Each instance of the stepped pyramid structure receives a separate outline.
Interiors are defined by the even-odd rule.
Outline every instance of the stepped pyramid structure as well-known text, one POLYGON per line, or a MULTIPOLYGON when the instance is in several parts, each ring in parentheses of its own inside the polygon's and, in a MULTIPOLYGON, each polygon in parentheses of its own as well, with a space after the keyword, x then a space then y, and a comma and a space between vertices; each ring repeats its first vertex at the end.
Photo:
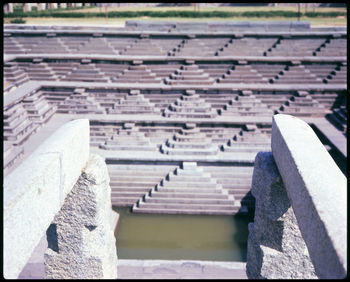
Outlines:
POLYGON ((29 119, 33 121, 35 125, 36 124, 39 124, 40 126, 44 124, 53 116, 56 111, 56 106, 54 106, 50 105, 43 95, 38 96, 38 95, 27 96, 23 101, 23 107, 26 109, 29 119))
POLYGON ((159 109, 155 107, 152 103, 141 94, 140 95, 140 90, 130 90, 130 92, 124 97, 116 104, 115 104, 113 108, 108 110, 108 113, 117 114, 141 114, 139 113, 146 114, 159 114, 159 109))
POLYGON ((101 149, 110 150, 129 150, 134 151, 132 150, 139 151, 155 151, 157 150, 156 146, 152 145, 149 139, 145 137, 144 133, 138 131, 134 123, 125 123, 122 129, 118 130, 117 134, 111 136, 111 138, 104 143, 99 146, 101 149))
POLYGON ((254 125, 246 125, 244 129, 239 132, 239 134, 235 134, 233 138, 229 140, 226 144, 221 147, 224 152, 236 152, 234 153, 243 152, 252 153, 256 154, 261 151, 270 151, 271 149, 270 141, 270 137, 262 132, 254 125))
POLYGON ((21 84, 26 82, 29 81, 29 78, 26 72, 19 68, 17 64, 10 62, 6 62, 5 64, 4 62, 3 71, 4 77, 6 77, 6 81, 14 83, 21 84))
POLYGON ((211 139, 207 137, 203 132, 202 134, 197 126, 193 123, 186 123, 184 128, 174 135, 173 138, 167 140, 166 143, 161 145, 160 150, 162 153, 170 155, 215 155, 218 151, 218 147, 212 143, 211 139))
POLYGON ((3 133, 4 141, 10 141, 14 145, 20 145, 24 143, 29 137, 37 128, 39 124, 35 124, 31 121, 30 121, 27 113, 22 104, 23 103, 18 103, 9 108, 4 110, 3 133))
POLYGON ((157 77, 155 73, 153 73, 149 68, 148 70, 147 66, 142 64, 142 61, 134 61, 132 66, 131 64, 128 69, 122 71, 116 78, 112 78, 112 81, 123 83, 159 83, 161 82, 161 78, 157 77))
POLYGON ((214 80, 206 73, 195 64, 191 64, 190 61, 188 65, 183 65, 177 70, 167 78, 163 81, 167 84, 171 85, 184 84, 205 85, 209 85, 214 84, 214 80))
POLYGON ((211 107, 211 104, 205 102, 205 100, 201 98, 197 93, 196 95, 194 90, 186 90, 184 95, 179 98, 167 108, 165 109, 163 114, 165 117, 186 118, 214 118, 218 115, 214 108, 211 107))
POLYGON ((238 115, 245 116, 252 116, 256 115, 265 116, 271 116, 274 112, 266 106, 263 102, 254 95, 253 96, 251 91, 242 91, 240 95, 231 100, 228 105, 225 105, 223 109, 219 109, 219 113, 225 116, 229 115, 230 116, 234 116, 238 115))
POLYGON ((234 196, 229 194, 226 190, 222 188, 222 185, 217 183, 217 180, 208 173, 203 172, 203 168, 198 167, 196 162, 182 162, 182 168, 178 167, 164 179, 153 189, 136 203, 132 208, 133 212, 152 213, 183 214, 213 214, 230 215, 235 213, 240 209, 240 204, 235 201, 234 196))
POLYGON ((327 109, 316 100, 315 100, 305 91, 298 91, 296 95, 291 97, 285 104, 280 107, 279 112, 285 114, 291 114, 295 116, 301 116, 299 117, 308 116, 317 117, 322 116, 326 113, 331 113, 331 111, 327 109))
POLYGON ((86 93, 84 88, 77 88, 73 94, 71 95, 65 100, 58 105, 57 113, 72 113, 83 114, 85 113, 100 114, 104 113, 104 111, 95 100, 93 97, 91 97, 86 93))

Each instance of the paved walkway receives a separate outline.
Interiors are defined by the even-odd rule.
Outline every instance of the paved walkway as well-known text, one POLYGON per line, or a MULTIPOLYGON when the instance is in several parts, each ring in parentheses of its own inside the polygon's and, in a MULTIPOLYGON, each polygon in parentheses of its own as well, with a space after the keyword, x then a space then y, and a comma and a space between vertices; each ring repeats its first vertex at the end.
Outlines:
POLYGON ((174 260, 132 260, 120 259, 118 262, 118 278, 121 279, 247 279, 245 268, 246 262, 222 262, 206 261, 174 260))

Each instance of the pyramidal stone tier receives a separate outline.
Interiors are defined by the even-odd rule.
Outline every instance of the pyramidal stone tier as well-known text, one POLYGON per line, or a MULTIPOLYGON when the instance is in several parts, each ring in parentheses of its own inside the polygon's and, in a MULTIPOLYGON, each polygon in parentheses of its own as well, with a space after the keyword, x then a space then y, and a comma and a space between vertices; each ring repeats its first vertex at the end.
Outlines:
POLYGON ((93 97, 88 96, 88 94, 84 92, 86 90, 84 89, 77 88, 72 95, 71 95, 65 100, 58 105, 57 113, 67 113, 84 114, 88 113, 97 114, 103 114, 104 110, 100 108, 100 107, 93 97))
POLYGON ((28 115, 22 104, 23 103, 18 103, 4 111, 4 115, 3 132, 4 141, 8 141, 14 145, 22 145, 29 137, 38 127, 39 125, 32 122, 28 117, 28 115))
POLYGON ((23 99, 23 106, 26 110, 29 118, 31 120, 35 123, 40 125, 41 126, 47 122, 54 114, 56 111, 56 106, 49 105, 49 104, 43 95, 42 94, 39 98, 37 95, 32 95, 23 99))
POLYGON ((99 146, 101 149, 110 150, 120 150, 141 151, 157 151, 157 147, 151 143, 149 139, 145 137, 144 133, 138 131, 138 128, 136 128, 134 123, 125 123, 122 129, 118 131, 116 135, 112 135, 110 139, 105 141, 104 143, 99 146))
POLYGON ((205 102, 205 100, 201 98, 198 94, 196 94, 194 90, 186 90, 184 95, 179 98, 167 108, 165 109, 163 114, 165 117, 176 118, 215 118, 217 115, 216 109, 212 108, 210 104, 205 102))
POLYGON ((219 113, 224 116, 235 116, 239 115, 244 116, 271 116, 274 112, 266 106, 268 105, 264 104, 264 103, 249 91, 242 91, 242 93, 234 99, 229 102, 229 104, 225 105, 224 108, 219 110, 219 113))
POLYGON ((146 65, 140 64, 140 62, 138 61, 134 61, 134 65, 129 66, 129 68, 125 70, 119 75, 114 79, 111 80, 122 83, 159 83, 161 82, 161 78, 157 77, 155 73, 154 73, 149 69, 148 69, 146 65))
POLYGON ((262 133, 257 127, 256 125, 246 125, 244 130, 242 130, 232 138, 226 144, 222 146, 222 150, 226 152, 230 152, 234 153, 241 152, 253 153, 257 153, 261 151, 271 151, 271 147, 270 138, 267 134, 262 133))
POLYGON ((175 214, 204 214, 231 215, 236 213, 240 210, 240 205, 239 201, 235 201, 234 196, 229 194, 209 173, 205 173, 202 168, 198 167, 196 162, 183 162, 181 168, 177 167, 174 171, 170 173, 146 195, 139 199, 137 203, 132 206, 132 211, 136 213, 152 213, 175 214))
POLYGON ((194 123, 186 123, 184 128, 174 135, 171 139, 167 139, 166 143, 161 145, 160 149, 161 153, 172 155, 214 155, 218 153, 218 149, 217 145, 213 144, 211 139, 207 137, 204 133, 201 133, 194 123))
POLYGON ((159 114, 160 110, 153 105, 150 101, 141 94, 140 95, 140 90, 132 90, 116 104, 114 105, 112 109, 108 109, 108 113, 117 114, 159 114))
POLYGON ((177 70, 167 78, 165 80, 165 84, 174 85, 180 84, 182 85, 186 84, 203 85, 209 85, 214 84, 214 80, 206 73, 196 65, 194 64, 189 64, 187 65, 183 65, 177 70))

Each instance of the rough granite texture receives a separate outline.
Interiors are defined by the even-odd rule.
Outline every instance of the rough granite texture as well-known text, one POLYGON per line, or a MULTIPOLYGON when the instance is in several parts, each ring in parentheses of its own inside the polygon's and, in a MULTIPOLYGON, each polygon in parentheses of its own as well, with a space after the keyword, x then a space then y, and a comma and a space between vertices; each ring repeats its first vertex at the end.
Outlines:
POLYGON ((45 261, 46 277, 54 279, 92 279, 96 278, 111 279, 115 279, 117 275, 116 267, 117 263, 117 257, 114 233, 110 220, 114 213, 111 207, 111 190, 109 184, 109 177, 106 164, 101 156, 91 155, 88 163, 72 190, 67 196, 60 211, 55 217, 47 232, 48 248, 45 254, 45 261))
POLYGON ((306 245, 301 235, 296 218, 285 188, 273 158, 272 153, 266 152, 267 153, 260 152, 256 157, 253 175, 252 186, 252 193, 256 200, 254 223, 249 223, 249 230, 246 271, 249 279, 317 279, 313 265, 310 259, 306 245))
POLYGON ((347 274, 347 179, 341 171, 309 125, 302 120, 289 115, 278 114, 273 117, 271 145, 272 153, 295 213, 301 233, 307 245, 309 253, 319 279, 338 279, 345 278, 347 274))

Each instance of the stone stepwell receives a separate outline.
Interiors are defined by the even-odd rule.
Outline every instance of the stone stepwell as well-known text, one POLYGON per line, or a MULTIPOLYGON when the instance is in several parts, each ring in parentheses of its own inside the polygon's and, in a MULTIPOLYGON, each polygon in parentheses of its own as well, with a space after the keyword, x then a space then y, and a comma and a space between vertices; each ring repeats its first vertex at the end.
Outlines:
POLYGON ((183 162, 181 168, 177 167, 173 172, 171 172, 155 186, 152 190, 141 198, 132 206, 132 211, 136 213, 156 213, 179 214, 205 214, 228 215, 232 215, 238 212, 240 208, 240 202, 235 199, 234 195, 229 193, 209 172, 204 172, 202 168, 198 167, 196 162, 183 162))

